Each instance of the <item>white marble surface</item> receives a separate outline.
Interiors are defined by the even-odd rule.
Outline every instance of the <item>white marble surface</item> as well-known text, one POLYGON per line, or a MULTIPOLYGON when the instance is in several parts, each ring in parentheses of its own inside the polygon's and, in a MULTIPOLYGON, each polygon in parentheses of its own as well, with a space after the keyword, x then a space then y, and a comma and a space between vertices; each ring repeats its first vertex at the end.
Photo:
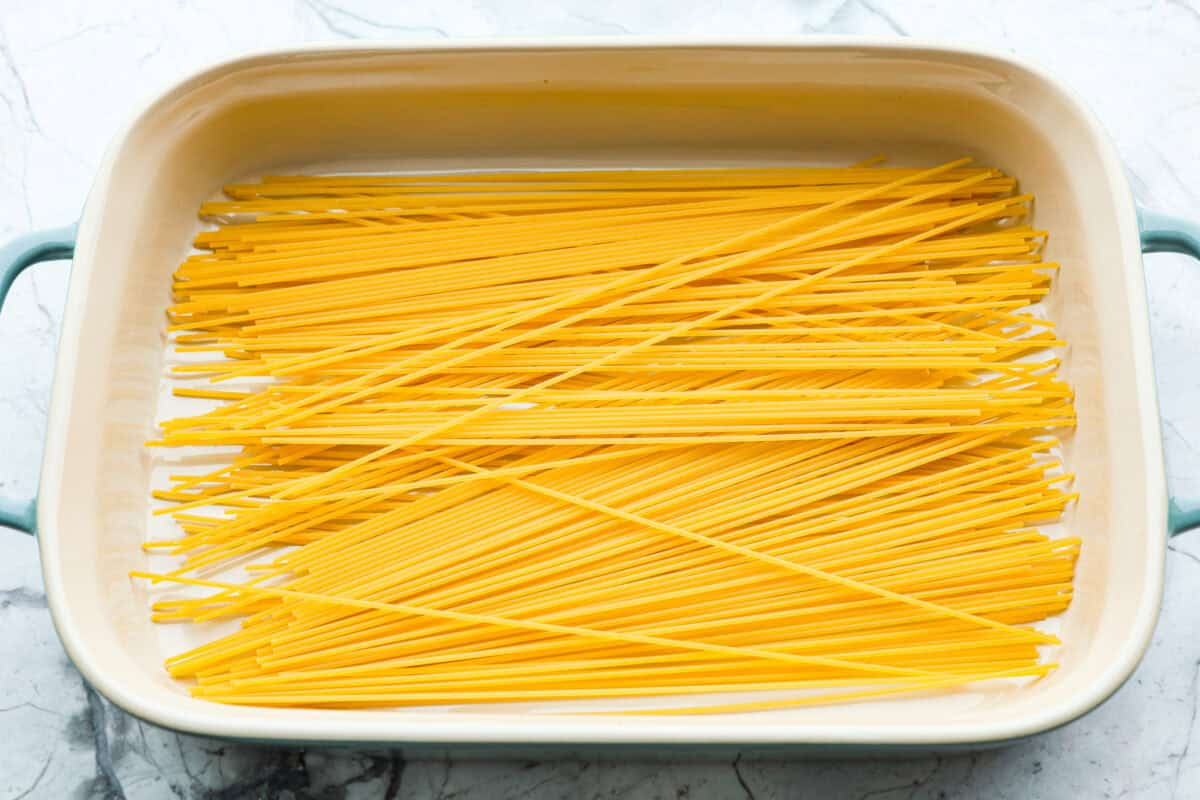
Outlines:
MULTIPOLYGON (((972 0, 824 1, 729 0, 532 3, 524 0, 448 0, 404 3, 309 0, 244 3, 185 0, 0 0, 0 239, 76 218, 107 140, 131 107, 163 84, 218 58, 257 48, 346 37, 412 39, 531 35, 859 33, 971 41, 1014 52, 1056 72, 1086 96, 1117 142, 1139 201, 1200 219, 1200 7, 1183 0, 1089 3, 972 0)), ((84 686, 62 651, 47 613, 34 544, 24 536, 0 531, 0 798, 245 798, 502 797, 843 798, 1200 798, 1200 724, 1197 720, 1200 612, 1193 600, 1200 585, 1200 532, 1171 544, 1163 610, 1154 643, 1135 677, 1103 707, 1075 724, 1006 750, 977 755, 888 762, 726 760, 705 762, 606 760, 480 761, 335 751, 290 751, 238 746, 173 734, 129 719, 84 686)), ((0 319, 0 494, 25 494, 33 490, 68 264, 43 265, 18 281, 0 319)), ((1177 256, 1155 256, 1147 268, 1167 455, 1174 487, 1196 496, 1200 482, 1200 266, 1177 256)))

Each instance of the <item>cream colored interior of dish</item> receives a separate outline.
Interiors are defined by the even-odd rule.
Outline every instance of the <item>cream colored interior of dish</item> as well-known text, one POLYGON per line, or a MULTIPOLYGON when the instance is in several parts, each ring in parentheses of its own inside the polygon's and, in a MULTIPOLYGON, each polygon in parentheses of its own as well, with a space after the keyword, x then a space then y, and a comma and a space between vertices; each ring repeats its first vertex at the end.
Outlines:
POLYGON ((65 348, 76 348, 56 387, 60 430, 51 437, 43 515, 47 571, 59 570, 62 597, 55 614, 72 656, 122 705, 180 726, 240 735, 336 739, 480 739, 903 740, 937 729, 937 739, 974 738, 987 730, 1013 729, 1098 688, 1133 647, 1135 659, 1157 608, 1162 552, 1161 472, 1146 398, 1140 289, 1129 294, 1141 271, 1120 231, 1125 210, 1113 207, 1114 186, 1089 131, 1051 86, 1003 62, 927 51, 830 46, 818 48, 579 49, 574 51, 316 52, 222 68, 169 94, 137 121, 91 198, 71 293, 65 348), (1061 621, 1060 671, 1034 685, 726 717, 721 720, 547 715, 565 704, 341 712, 219 707, 193 699, 161 669, 164 655, 207 636, 189 627, 164 630, 147 619, 148 587, 125 576, 148 563, 139 546, 147 536, 151 458, 142 445, 163 415, 163 314, 173 269, 198 229, 195 207, 225 182, 268 172, 761 164, 845 164, 879 152, 899 163, 933 163, 967 154, 1012 173, 1037 196, 1036 223, 1052 231, 1047 256, 1064 264, 1046 310, 1071 343, 1063 369, 1077 389, 1080 424, 1064 448, 1083 500, 1069 514, 1066 528, 1084 538, 1074 605, 1061 621))

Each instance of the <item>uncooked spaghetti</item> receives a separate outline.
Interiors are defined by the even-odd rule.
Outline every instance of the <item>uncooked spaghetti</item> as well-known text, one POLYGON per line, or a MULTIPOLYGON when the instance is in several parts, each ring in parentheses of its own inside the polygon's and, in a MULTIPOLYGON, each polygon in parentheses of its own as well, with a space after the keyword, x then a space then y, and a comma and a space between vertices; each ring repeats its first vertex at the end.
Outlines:
POLYGON ((174 559, 173 568, 134 575, 188 590, 152 604, 156 622, 191 624, 237 619, 239 628, 166 661, 196 696, 225 704, 342 708, 642 698, 637 713, 748 711, 951 688, 997 679, 1037 679, 1056 668, 1044 649, 1058 640, 1035 625, 1069 606, 1079 541, 1041 532, 1074 498, 1053 435, 1074 425, 1071 389, 1059 378, 1055 326, 1035 312, 1058 266, 1041 257, 1046 233, 1029 224, 1030 200, 1008 175, 961 160, 926 169, 881 167, 583 171, 407 175, 273 176, 234 186, 199 210, 212 225, 176 272, 169 315, 174 393, 200 410, 162 422, 155 448, 202 448, 211 464, 179 469, 153 493, 180 533, 144 546, 174 559))

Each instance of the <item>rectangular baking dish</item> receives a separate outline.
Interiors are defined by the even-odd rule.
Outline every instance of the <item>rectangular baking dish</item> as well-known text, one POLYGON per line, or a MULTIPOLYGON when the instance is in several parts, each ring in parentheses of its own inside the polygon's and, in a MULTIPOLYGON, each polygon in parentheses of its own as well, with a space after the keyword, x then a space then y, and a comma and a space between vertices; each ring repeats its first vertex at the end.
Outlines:
MULTIPOLYGON (((1170 219, 1145 215, 1143 232, 1113 148, 1079 100, 1050 77, 1009 57, 956 47, 854 39, 809 39, 785 43, 674 43, 610 40, 561 46, 527 43, 403 47, 368 44, 276 52, 229 61, 196 75, 159 96, 118 135, 101 167, 78 229, 35 519, 50 608, 64 645, 85 678, 122 709, 157 724, 198 734, 262 740, 401 743, 651 743, 693 745, 943 746, 1002 742, 1053 728, 1094 708, 1130 675, 1148 644, 1160 604, 1168 513, 1142 273, 1141 248, 1200 251, 1200 239, 1170 219), (383 711, 268 709, 222 706, 191 698, 162 668, 166 640, 148 618, 146 587, 126 575, 145 564, 139 545, 147 536, 151 461, 144 448, 162 403, 163 317, 172 273, 197 229, 196 206, 227 182, 273 172, 328 170, 421 170, 562 167, 848 163, 881 152, 897 163, 933 163, 968 154, 1017 176, 1037 196, 1036 223, 1051 230, 1048 257, 1065 265, 1046 306, 1069 342, 1062 371, 1077 390, 1079 426, 1064 445, 1081 497, 1064 526, 1084 539, 1074 604, 1061 619, 1061 670, 1030 686, 718 717, 595 716, 534 704, 383 711)), ((0 298, 25 265, 71 253, 71 230, 29 238, 0 253, 0 298)), ((5 505, 0 520, 32 530, 33 503, 5 505)), ((1196 522, 1196 515, 1179 506, 1171 524, 1178 530, 1196 522)))

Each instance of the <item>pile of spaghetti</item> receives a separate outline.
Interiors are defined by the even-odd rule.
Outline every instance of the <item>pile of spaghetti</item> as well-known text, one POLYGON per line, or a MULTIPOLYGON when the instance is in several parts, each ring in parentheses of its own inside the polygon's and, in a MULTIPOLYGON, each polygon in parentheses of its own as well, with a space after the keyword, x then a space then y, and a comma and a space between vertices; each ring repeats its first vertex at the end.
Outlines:
POLYGON ((1040 256, 1046 233, 1028 225, 1030 203, 1008 175, 961 160, 932 168, 848 167, 269 177, 226 187, 227 200, 205 203, 200 214, 211 223, 176 274, 169 316, 176 393, 197 413, 161 422, 162 463, 179 465, 155 494, 179 535, 145 544, 171 568, 134 574, 176 589, 153 603, 155 621, 234 626, 166 664, 198 696, 222 703, 347 708, 522 701, 608 700, 587 710, 674 713, 757 710, 1044 676, 1054 668, 1044 649, 1058 640, 1034 625, 1068 607, 1079 540, 1044 534, 1074 497, 1056 455, 1055 430, 1074 425, 1071 390, 1057 376, 1055 327, 1035 312, 1056 266, 1040 256))

